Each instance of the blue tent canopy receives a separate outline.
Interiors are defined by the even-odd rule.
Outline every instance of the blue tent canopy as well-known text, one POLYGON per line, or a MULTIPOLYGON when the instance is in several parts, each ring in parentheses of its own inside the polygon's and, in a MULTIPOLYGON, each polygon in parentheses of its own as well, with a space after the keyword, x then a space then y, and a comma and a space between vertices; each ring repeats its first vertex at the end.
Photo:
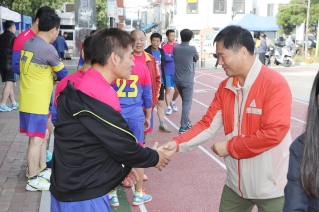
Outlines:
MULTIPOLYGON (((276 17, 264 17, 252 14, 245 14, 243 17, 238 20, 237 20, 230 24, 231 25, 237 25, 242 27, 250 31, 277 31, 279 28, 276 22, 278 22, 277 21, 276 17)), ((221 27, 220 30, 222 29, 221 27)))
POLYGON ((156 26, 158 24, 155 23, 151 23, 153 24, 150 24, 142 28, 140 29, 144 31, 145 31, 151 28, 156 26))
POLYGON ((21 29, 24 30, 28 29, 32 23, 32 18, 29 16, 21 15, 21 29))

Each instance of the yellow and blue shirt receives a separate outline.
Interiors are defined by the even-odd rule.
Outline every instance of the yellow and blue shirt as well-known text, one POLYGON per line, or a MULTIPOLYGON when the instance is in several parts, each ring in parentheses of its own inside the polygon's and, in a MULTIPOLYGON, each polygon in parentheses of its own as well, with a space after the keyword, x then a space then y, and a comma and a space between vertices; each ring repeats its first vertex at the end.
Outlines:
POLYGON ((54 82, 52 72, 55 72, 57 76, 57 80, 61 80, 63 78, 67 75, 67 71, 60 59, 57 52, 54 47, 46 42, 45 40, 38 36, 36 36, 26 41, 22 49, 20 59, 20 106, 19 108, 21 112, 36 114, 48 114, 48 110, 54 82))

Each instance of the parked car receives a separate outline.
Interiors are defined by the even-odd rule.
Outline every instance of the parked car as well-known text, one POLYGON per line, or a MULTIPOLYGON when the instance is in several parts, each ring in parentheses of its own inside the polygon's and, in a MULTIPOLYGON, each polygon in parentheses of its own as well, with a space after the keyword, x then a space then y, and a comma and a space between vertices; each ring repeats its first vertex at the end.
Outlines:
MULTIPOLYGON (((308 48, 311 49, 316 47, 316 43, 317 41, 315 36, 313 35, 315 34, 308 34, 308 48)), ((296 34, 291 34, 292 38, 295 39, 295 41, 298 45, 302 46, 305 43, 306 39, 305 35, 304 34, 304 38, 303 42, 302 40, 296 40, 296 38, 296 34)))

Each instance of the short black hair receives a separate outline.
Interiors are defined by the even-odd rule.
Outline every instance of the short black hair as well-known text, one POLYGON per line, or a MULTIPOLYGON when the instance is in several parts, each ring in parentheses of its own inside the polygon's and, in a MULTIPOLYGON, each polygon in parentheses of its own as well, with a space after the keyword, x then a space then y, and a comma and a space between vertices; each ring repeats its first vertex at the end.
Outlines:
POLYGON ((151 34, 150 38, 151 42, 153 38, 160 38, 160 41, 162 41, 162 35, 158 33, 154 32, 156 33, 151 34))
POLYGON ((10 20, 6 20, 4 23, 4 28, 5 30, 9 30, 14 24, 14 22, 10 20))
POLYGON ((48 6, 44 6, 40 8, 39 8, 36 14, 34 21, 39 18, 40 18, 43 13, 49 13, 56 14, 55 10, 52 8, 48 6))
POLYGON ((175 33, 175 31, 171 29, 168 29, 166 32, 166 36, 168 37, 170 33, 175 33))
POLYGON ((60 18, 57 14, 47 13, 43 13, 40 17, 38 27, 40 32, 41 31, 47 32, 49 31, 54 28, 60 29, 60 23, 61 19, 60 18))
POLYGON ((123 60, 124 54, 124 52, 130 45, 133 49, 135 42, 135 40, 131 35, 124 31, 120 29, 116 28, 106 28, 99 30, 93 35, 92 36, 91 46, 90 51, 95 54, 91 54, 91 64, 99 64, 103 66, 107 64, 109 58, 112 52, 116 52, 123 60))
POLYGON ((233 52, 237 52, 241 47, 245 47, 250 54, 252 55, 254 54, 255 42, 254 42, 252 34, 247 30, 239 26, 235 25, 232 25, 228 26, 218 33, 214 40, 214 44, 217 42, 223 41, 223 45, 224 45, 226 49, 232 50, 233 52))
POLYGON ((84 40, 83 44, 84 58, 85 63, 86 63, 90 64, 91 62, 91 47, 92 37, 94 36, 89 36, 84 40))
POLYGON ((92 30, 90 33, 90 35, 94 34, 97 30, 92 30))
POLYGON ((183 42, 188 42, 192 39, 193 35, 193 32, 191 30, 187 29, 183 29, 180 33, 182 43, 183 42))
POLYGON ((136 29, 132 31, 131 32, 130 34, 132 35, 134 32, 139 31, 143 32, 146 37, 146 32, 142 30, 138 29, 136 29))

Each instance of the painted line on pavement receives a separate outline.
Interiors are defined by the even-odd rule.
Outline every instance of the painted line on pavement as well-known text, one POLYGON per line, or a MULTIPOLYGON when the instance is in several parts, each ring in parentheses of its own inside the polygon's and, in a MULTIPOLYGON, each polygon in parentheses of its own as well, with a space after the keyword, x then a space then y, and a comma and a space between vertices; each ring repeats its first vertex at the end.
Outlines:
MULTIPOLYGON (((227 170, 225 164, 223 163, 208 151, 203 147, 200 145, 197 147, 201 150, 206 154, 212 159, 216 162, 223 168, 226 170, 227 170)), ((164 119, 169 123, 176 129, 179 130, 178 126, 173 123, 170 119, 165 116, 164 115, 164 119)), ((155 108, 154 109, 157 113, 157 109, 155 108)), ((192 99, 196 101, 198 100, 192 99)), ((204 103, 203 105, 205 106, 204 103)))
MULTIPOLYGON (((147 210, 144 204, 140 205, 139 206, 139 207, 141 211, 142 212, 147 212, 147 210)), ((131 189, 134 195, 135 191, 135 187, 134 184, 131 188, 131 189)))

